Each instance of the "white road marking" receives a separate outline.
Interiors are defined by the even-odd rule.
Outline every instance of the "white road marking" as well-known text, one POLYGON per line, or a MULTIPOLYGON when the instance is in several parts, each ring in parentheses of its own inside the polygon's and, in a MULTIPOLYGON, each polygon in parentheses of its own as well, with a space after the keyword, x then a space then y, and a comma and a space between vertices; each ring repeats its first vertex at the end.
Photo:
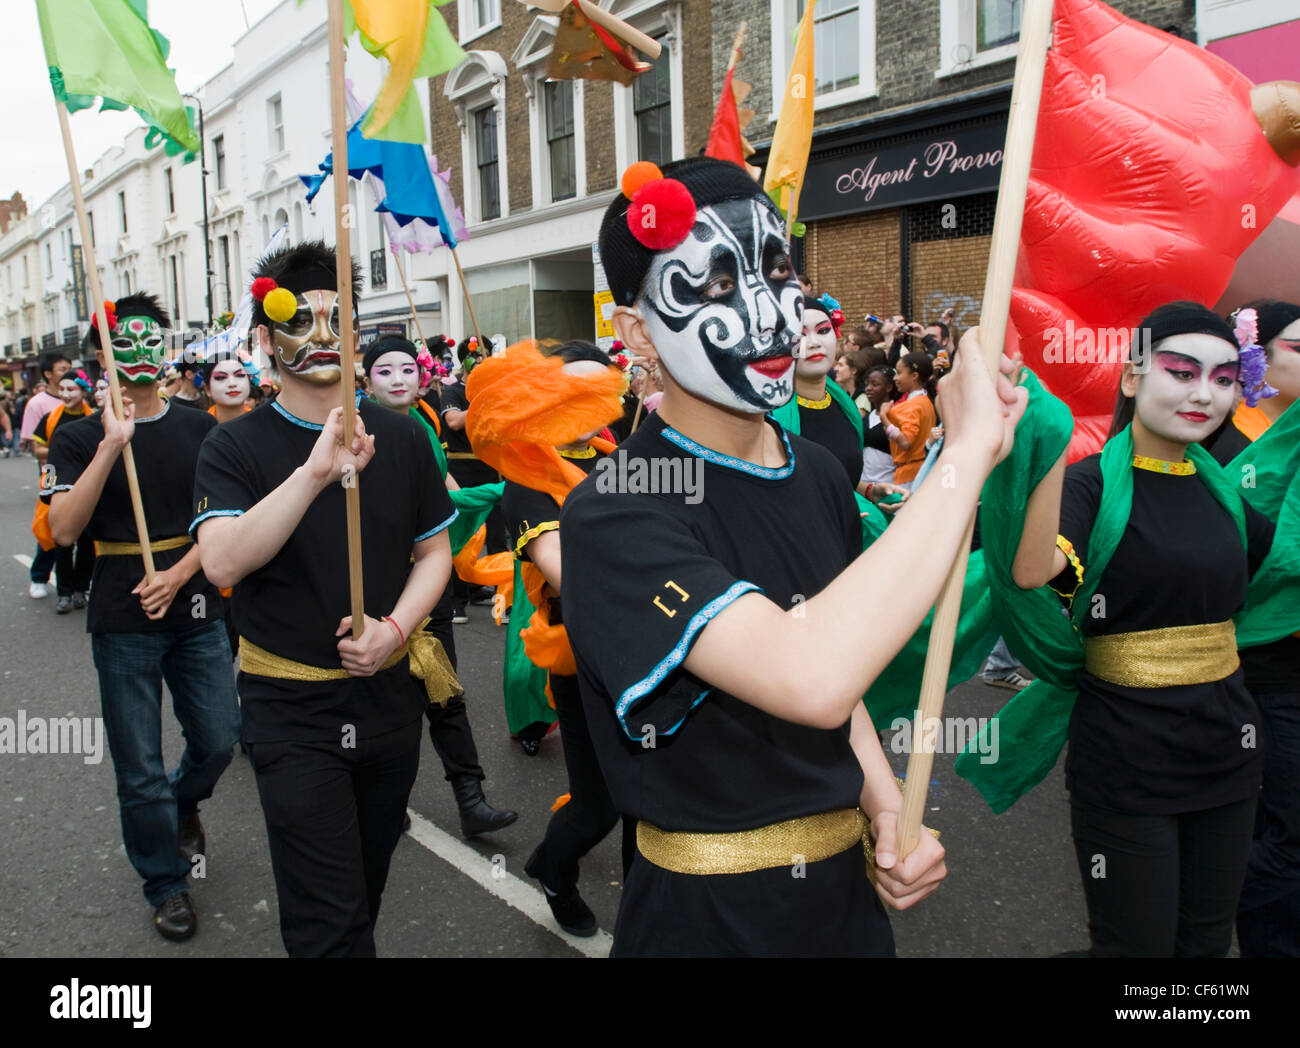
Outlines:
POLYGON ((13 558, 26 568, 30 569, 32 565, 32 556, 21 554, 14 554, 13 558))
POLYGON ((542 892, 456 839, 416 812, 408 809, 411 819, 410 837, 497 897, 587 957, 608 957, 612 944, 612 936, 603 930, 588 938, 575 937, 558 928, 542 892))

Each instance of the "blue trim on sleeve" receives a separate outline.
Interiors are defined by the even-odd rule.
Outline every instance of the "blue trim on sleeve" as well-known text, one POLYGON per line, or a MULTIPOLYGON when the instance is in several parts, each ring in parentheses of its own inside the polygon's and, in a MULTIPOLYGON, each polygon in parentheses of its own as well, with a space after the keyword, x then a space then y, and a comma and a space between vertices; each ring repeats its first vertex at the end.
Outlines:
POLYGON ((241 510, 211 510, 202 514, 193 521, 189 527, 188 532, 193 537, 196 528, 206 519, 219 516, 228 517, 235 517, 243 515, 245 511, 241 510))
POLYGON ((459 509, 453 509, 453 514, 443 522, 423 534, 417 536, 413 541, 418 542, 430 538, 445 529, 459 517, 459 509))
POLYGON ((311 423, 296 416, 283 407, 278 400, 272 400, 271 405, 278 413, 289 421, 301 427, 318 432, 323 431, 323 425, 311 423))
MULTIPOLYGON (((615 708, 615 714, 629 739, 635 740, 641 737, 630 731, 625 718, 632 706, 656 687, 683 661, 696 634, 719 613, 741 596, 749 592, 761 592, 759 587, 750 582, 738 581, 725 592, 711 601, 691 618, 676 645, 645 678, 626 689, 619 698, 615 708)), ((708 689, 700 694, 691 706, 692 711, 712 689, 708 689)), ((680 721, 664 734, 675 732, 682 722, 680 721)))
POLYGON ((665 425, 662 431, 663 437, 689 453, 710 463, 728 468, 763 479, 783 479, 792 475, 795 467, 795 456, 790 444, 786 430, 776 420, 772 419, 784 444, 788 459, 787 463, 780 467, 765 467, 731 456, 720 453, 708 448, 685 436, 670 426, 665 425))

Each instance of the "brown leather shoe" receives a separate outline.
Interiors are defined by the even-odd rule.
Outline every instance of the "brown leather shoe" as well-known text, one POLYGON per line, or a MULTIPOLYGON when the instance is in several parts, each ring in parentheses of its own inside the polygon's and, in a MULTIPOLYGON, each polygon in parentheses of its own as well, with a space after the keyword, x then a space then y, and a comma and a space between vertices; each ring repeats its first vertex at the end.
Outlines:
POLYGON ((190 899, 188 892, 181 892, 167 898, 156 908, 154 918, 155 928, 161 936, 170 940, 181 941, 191 938, 197 930, 198 924, 197 916, 190 899))

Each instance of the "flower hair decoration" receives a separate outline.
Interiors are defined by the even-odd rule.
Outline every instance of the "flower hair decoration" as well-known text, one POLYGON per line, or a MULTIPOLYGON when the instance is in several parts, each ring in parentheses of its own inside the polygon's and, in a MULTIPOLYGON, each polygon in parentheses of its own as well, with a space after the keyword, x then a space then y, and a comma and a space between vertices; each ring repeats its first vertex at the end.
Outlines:
POLYGON ((818 300, 826 309, 832 324, 835 335, 839 338, 844 319, 844 316, 839 302, 828 293, 823 293, 818 300))
POLYGON ((270 320, 279 323, 284 323, 291 319, 297 311, 297 301, 292 292, 278 286, 274 279, 267 277, 258 277, 250 285, 250 293, 255 300, 261 303, 263 311, 270 320))
POLYGON ((117 319, 115 303, 110 300, 104 300, 103 305, 109 331, 112 332, 117 328, 117 319))
POLYGON ((697 210, 695 201, 688 188, 677 179, 665 178, 658 166, 648 161, 638 161, 626 169, 619 184, 623 194, 628 199, 627 220, 629 231, 640 244, 653 251, 671 250, 684 242, 695 222, 697 210))
POLYGON ((1239 345, 1240 377, 1246 403, 1250 407, 1255 407, 1260 399, 1276 396, 1280 392, 1264 380, 1268 365, 1264 349, 1258 343, 1258 317, 1254 308, 1242 308, 1234 314, 1234 334, 1239 345))
POLYGON ((431 353, 426 346, 422 344, 417 355, 416 359, 421 371, 421 382, 428 381, 429 376, 435 372, 435 363, 431 353))

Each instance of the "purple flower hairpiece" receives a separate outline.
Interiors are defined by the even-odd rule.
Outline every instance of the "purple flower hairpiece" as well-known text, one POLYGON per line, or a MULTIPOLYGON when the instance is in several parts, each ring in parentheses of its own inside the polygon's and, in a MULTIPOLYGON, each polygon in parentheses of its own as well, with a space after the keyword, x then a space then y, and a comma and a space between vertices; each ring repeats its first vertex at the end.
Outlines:
POLYGON ((1255 407, 1260 399, 1276 396, 1279 391, 1264 380, 1268 365, 1265 352, 1258 342, 1258 323, 1256 311, 1252 308, 1242 308, 1235 315, 1234 334, 1239 345, 1240 376, 1246 403, 1250 407, 1255 407))

